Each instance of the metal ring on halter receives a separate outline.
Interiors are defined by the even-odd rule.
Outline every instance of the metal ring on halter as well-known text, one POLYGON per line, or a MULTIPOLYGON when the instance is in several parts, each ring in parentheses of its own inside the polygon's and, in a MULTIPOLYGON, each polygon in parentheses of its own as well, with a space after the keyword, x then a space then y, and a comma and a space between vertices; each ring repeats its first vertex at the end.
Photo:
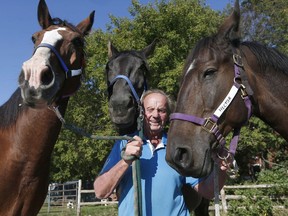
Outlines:
POLYGON ((218 152, 217 153, 218 158, 222 160, 224 160, 225 164, 226 166, 227 164, 227 173, 231 179, 234 179, 236 177, 238 170, 239 169, 236 161, 233 157, 231 153, 230 153, 228 149, 224 148, 223 149, 227 152, 227 156, 224 157, 220 156, 218 152), (228 160, 231 156, 231 159, 233 159, 232 163, 228 162, 228 160))
POLYGON ((217 152, 217 155, 219 159, 227 161, 227 160, 231 155, 231 154, 227 148, 222 148, 222 150, 224 150, 228 153, 226 157, 223 157, 219 155, 219 152, 217 152))

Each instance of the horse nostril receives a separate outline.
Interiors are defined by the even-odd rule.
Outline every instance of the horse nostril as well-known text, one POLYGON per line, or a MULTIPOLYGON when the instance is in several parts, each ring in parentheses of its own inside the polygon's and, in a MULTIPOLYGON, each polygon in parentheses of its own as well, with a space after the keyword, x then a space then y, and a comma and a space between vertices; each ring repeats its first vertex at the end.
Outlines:
POLYGON ((51 71, 50 66, 49 68, 48 66, 44 68, 41 73, 41 84, 45 86, 50 84, 53 80, 54 78, 52 70, 51 71))
POLYGON ((179 164, 182 168, 186 169, 185 168, 190 166, 192 162, 191 154, 190 153, 189 149, 185 148, 178 148, 175 150, 174 159, 175 163, 179 166, 179 164))

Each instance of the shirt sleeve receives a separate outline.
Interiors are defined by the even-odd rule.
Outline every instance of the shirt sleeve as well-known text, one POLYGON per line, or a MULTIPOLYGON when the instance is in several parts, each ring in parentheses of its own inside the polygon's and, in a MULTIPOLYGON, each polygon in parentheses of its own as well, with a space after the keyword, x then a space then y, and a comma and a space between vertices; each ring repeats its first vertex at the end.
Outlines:
POLYGON ((100 175, 108 171, 109 170, 118 163, 121 159, 121 150, 126 146, 127 142, 126 140, 119 140, 117 141, 116 141, 108 157, 107 158, 105 163, 99 175, 100 175))
POLYGON ((203 180, 203 178, 197 178, 189 177, 184 178, 186 179, 186 184, 192 185, 190 186, 193 187, 193 188, 203 180))

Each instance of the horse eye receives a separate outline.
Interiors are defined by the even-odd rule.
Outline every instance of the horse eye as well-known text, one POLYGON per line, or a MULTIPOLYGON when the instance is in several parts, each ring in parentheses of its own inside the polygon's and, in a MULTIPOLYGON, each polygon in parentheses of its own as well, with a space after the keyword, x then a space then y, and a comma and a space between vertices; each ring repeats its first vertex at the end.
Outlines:
POLYGON ((207 69, 204 73, 204 78, 208 78, 212 76, 213 76, 216 71, 216 69, 211 68, 207 69))

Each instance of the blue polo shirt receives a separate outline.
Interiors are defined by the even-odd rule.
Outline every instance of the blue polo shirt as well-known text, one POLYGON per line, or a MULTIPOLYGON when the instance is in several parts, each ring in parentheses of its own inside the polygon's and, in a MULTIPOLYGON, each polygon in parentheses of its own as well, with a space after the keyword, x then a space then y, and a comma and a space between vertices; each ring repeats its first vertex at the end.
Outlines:
MULTIPOLYGON (((189 211, 186 206, 184 200, 181 190, 183 184, 189 184, 193 187, 200 182, 199 180, 191 177, 183 177, 168 165, 165 160, 167 138, 167 134, 163 133, 162 141, 155 150, 149 141, 144 140, 142 155, 140 159, 141 173, 142 199, 143 216, 190 216, 189 211)), ((132 176, 132 166, 130 166, 119 183, 118 192, 119 196, 119 203, 118 212, 119 216, 130 216, 134 215, 134 192, 132 176)), ((111 152, 107 159, 105 164, 100 174, 104 173, 110 169, 121 160, 120 152, 126 146, 127 142, 126 140, 120 140, 115 143, 111 152)), ((136 135, 135 133, 130 136, 136 135)))

